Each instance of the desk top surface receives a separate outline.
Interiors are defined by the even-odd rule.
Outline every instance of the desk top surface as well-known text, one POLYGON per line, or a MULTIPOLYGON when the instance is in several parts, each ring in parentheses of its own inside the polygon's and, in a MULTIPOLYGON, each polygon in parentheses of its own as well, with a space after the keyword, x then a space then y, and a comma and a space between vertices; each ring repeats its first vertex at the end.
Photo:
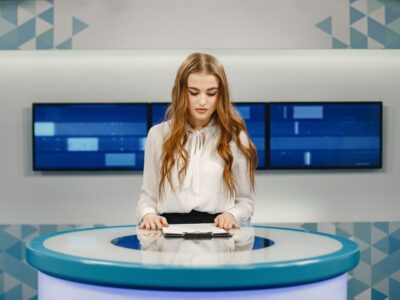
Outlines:
POLYGON ((119 286, 157 289, 161 288, 172 289, 229 289, 285 286, 319 281, 337 276, 354 268, 359 262, 359 249, 356 243, 344 238, 326 234, 286 228, 262 226, 250 226, 232 230, 232 238, 217 238, 202 240, 188 240, 180 238, 164 238, 159 231, 140 230, 133 226, 116 226, 73 230, 39 236, 27 244, 27 261, 38 270, 56 277, 81 282, 110 286, 119 286))

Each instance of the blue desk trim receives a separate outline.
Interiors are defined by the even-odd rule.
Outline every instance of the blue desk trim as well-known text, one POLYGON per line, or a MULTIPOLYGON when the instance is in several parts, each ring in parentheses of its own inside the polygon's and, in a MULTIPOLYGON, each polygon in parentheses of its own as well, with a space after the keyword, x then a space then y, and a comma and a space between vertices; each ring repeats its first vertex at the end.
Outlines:
MULTIPOLYGON (((28 263, 40 271, 55 277, 78 282, 107 286, 130 287, 150 289, 193 290, 225 290, 279 287, 317 282, 338 276, 349 271, 358 265, 360 257, 359 246, 354 242, 344 238, 328 234, 298 229, 266 226, 253 226, 257 228, 267 228, 298 231, 321 235, 335 239, 343 245, 341 249, 331 254, 298 260, 281 261, 269 263, 260 263, 248 265, 230 265, 215 267, 206 267, 154 265, 144 265, 140 263, 119 262, 107 260, 100 260, 62 254, 48 249, 43 246, 45 240, 51 237, 72 232, 90 230, 97 230, 112 227, 85 228, 42 235, 28 242, 26 250, 26 258, 28 263)), ((115 227, 136 227, 134 226, 111 226, 115 227)))

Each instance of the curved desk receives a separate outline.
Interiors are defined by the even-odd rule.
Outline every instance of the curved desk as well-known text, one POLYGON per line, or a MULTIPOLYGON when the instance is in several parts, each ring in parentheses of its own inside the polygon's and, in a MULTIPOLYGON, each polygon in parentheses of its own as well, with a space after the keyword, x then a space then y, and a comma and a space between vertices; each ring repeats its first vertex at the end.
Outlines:
POLYGON ((233 237, 204 240, 187 240, 179 238, 167 239, 161 236, 160 231, 139 230, 134 226, 116 226, 112 227, 81 229, 56 233, 39 236, 28 243, 26 256, 28 262, 39 271, 39 299, 112 299, 116 300, 129 299, 182 299, 191 297, 213 299, 228 297, 238 299, 261 299, 267 297, 271 300, 304 299, 345 300, 347 291, 346 273, 359 263, 359 249, 357 244, 344 238, 326 234, 293 229, 264 226, 254 226, 231 230, 233 237))

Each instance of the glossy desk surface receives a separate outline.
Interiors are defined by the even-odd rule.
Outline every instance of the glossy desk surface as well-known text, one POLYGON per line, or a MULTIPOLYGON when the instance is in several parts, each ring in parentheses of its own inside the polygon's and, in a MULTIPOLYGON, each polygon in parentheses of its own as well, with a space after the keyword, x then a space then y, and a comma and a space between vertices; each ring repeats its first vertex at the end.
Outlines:
POLYGON ((81 229, 44 235, 31 240, 27 246, 27 261, 35 268, 50 275, 69 280, 107 286, 137 287, 155 289, 197 289, 202 290, 225 289, 245 289, 261 287, 273 287, 294 285, 320 281, 340 275, 354 268, 359 263, 359 249, 356 243, 344 238, 326 234, 285 228, 262 226, 250 226, 232 230, 233 238, 215 238, 207 240, 187 240, 179 238, 167 239, 161 236, 159 231, 138 230, 136 226, 116 226, 110 227, 81 229), (121 247, 114 244, 123 237, 127 237, 128 245, 121 247))

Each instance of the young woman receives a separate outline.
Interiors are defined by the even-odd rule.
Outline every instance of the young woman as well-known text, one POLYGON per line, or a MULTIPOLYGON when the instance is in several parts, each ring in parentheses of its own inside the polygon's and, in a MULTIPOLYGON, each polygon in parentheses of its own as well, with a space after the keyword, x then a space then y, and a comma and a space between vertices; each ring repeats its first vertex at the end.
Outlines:
POLYGON ((215 57, 207 54, 193 53, 187 57, 178 70, 172 92, 172 102, 167 111, 166 121, 152 127, 149 131, 146 142, 143 181, 140 198, 137 205, 136 215, 139 222, 139 229, 160 229, 170 223, 213 223, 218 227, 226 229, 239 228, 240 224, 249 224, 254 211, 255 194, 254 189, 254 174, 257 162, 256 148, 249 139, 244 122, 234 109, 230 100, 226 75, 223 67, 215 57))

